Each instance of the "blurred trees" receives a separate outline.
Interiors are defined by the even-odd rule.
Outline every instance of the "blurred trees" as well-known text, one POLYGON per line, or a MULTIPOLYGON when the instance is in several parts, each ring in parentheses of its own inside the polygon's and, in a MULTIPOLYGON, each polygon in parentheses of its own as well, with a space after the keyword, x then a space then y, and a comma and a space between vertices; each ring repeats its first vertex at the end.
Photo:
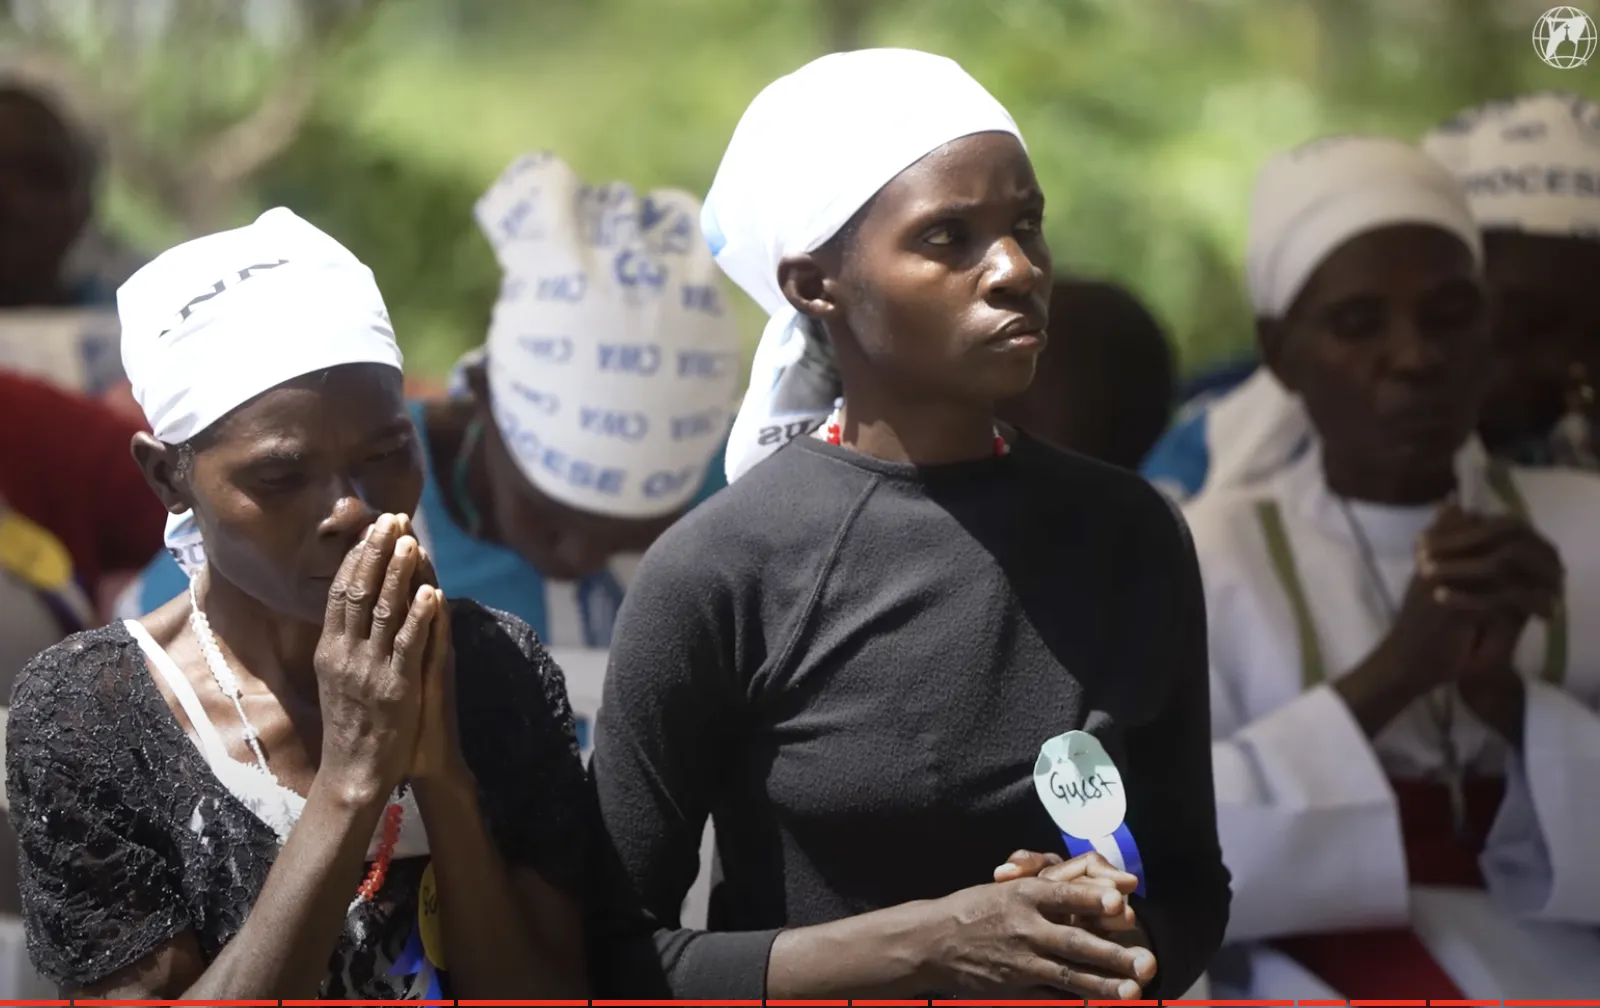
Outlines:
MULTIPOLYGON (((242 221, 266 206, 285 203, 331 231, 376 269, 412 363, 437 373, 481 337, 499 277, 470 213, 474 202, 505 164, 527 149, 553 148, 586 177, 705 190, 743 105, 771 78, 830 48, 906 44, 958 59, 1012 109, 1027 136, 1050 201, 1048 228, 1060 270, 1111 276, 1134 288, 1168 324, 1190 367, 1246 345, 1250 330, 1237 269, 1253 172, 1270 153, 1319 133, 1360 128, 1412 136, 1462 106, 1522 89, 1557 87, 1600 95, 1599 69, 1549 70, 1535 57, 1529 36, 1540 0, 697 0, 11 0, 10 39, 88 96, 82 103, 108 137, 114 168, 105 209, 115 229, 153 250, 189 234, 242 221)), ((796 142, 826 143, 829 109, 818 107, 814 122, 796 124, 796 142)), ((760 321, 743 305, 752 340, 760 321)))

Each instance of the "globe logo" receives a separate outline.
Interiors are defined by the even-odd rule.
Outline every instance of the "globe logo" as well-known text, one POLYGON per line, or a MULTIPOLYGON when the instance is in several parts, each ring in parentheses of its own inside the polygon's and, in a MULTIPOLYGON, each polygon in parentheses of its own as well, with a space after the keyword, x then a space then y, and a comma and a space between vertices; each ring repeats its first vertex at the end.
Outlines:
POLYGON ((1585 66, 1594 54, 1597 43, 1596 23, 1583 11, 1572 7, 1563 6, 1551 9, 1540 16, 1533 29, 1532 42, 1538 57, 1549 66, 1560 69, 1571 69, 1585 66))

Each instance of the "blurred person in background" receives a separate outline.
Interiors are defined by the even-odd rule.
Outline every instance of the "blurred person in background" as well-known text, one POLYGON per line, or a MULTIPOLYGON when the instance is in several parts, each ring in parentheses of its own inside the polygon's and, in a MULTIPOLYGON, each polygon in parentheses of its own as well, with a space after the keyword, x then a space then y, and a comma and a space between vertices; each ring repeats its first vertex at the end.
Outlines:
MULTIPOLYGON (((1600 607, 1600 476, 1572 470, 1513 468, 1488 456, 1474 433, 1494 368, 1479 232, 1460 182, 1414 147, 1388 138, 1333 137, 1275 157, 1260 173, 1253 200, 1247 268, 1263 359, 1297 411, 1285 425, 1310 436, 1306 449, 1252 483, 1211 489, 1185 506, 1207 588, 1218 828, 1235 895, 1229 941, 1255 943, 1212 969, 1213 994, 1252 998, 1578 998, 1600 985, 1600 877, 1592 855, 1600 824, 1593 798, 1600 725, 1600 624, 1566 617, 1600 607)), ((1266 430, 1257 445, 1282 444, 1266 430)))
POLYGON ((136 422, 142 417, 130 394, 117 358, 114 292, 118 279, 107 259, 107 240, 93 225, 100 155, 88 129, 54 93, 16 74, 0 71, 0 366, 44 378, 68 390, 92 395, 136 422))
POLYGON ((153 429, 133 442, 148 485, 170 512, 193 511, 208 560, 187 591, 153 614, 84 632, 40 654, 19 677, 7 733, 7 790, 22 851, 21 891, 33 964, 72 996, 205 1001, 263 998, 396 999, 570 997, 585 994, 581 903, 591 808, 561 673, 523 621, 441 593, 409 523, 423 486, 422 448, 402 394, 401 355, 371 272, 338 243, 282 208, 245 227, 194 240, 165 252, 119 290, 125 365, 153 429))
POLYGON ((770 314, 728 455, 737 481, 664 534, 646 555, 617 625, 590 769, 617 867, 598 873, 628 887, 647 915, 640 958, 616 963, 616 931, 594 942, 622 996, 701 998, 1066 994, 1119 999, 1183 994, 1216 949, 1227 915, 1227 881, 1214 840, 1201 588, 1183 527, 1169 503, 1140 479, 994 422, 994 404, 1025 390, 1046 337, 1051 278, 1038 180, 1011 115, 953 61, 917 51, 882 49, 827 55, 764 88, 740 118, 707 198, 702 227, 720 266, 770 314), (1046 783, 1072 753, 1113 775, 1122 783, 1090 824, 1046 783), (679 916, 705 822, 714 815, 722 870, 706 931, 685 927, 679 916), (1072 856, 1001 882, 996 869, 1017 847, 1072 856), (787 375, 820 342, 831 347, 838 384, 787 375), (813 434, 784 438, 794 416, 842 401, 813 434))
MULTIPOLYGON (((32 656, 70 634, 99 623, 97 608, 122 571, 137 570, 159 539, 164 512, 146 490, 127 448, 138 424, 79 394, 88 364, 80 336, 84 321, 72 310, 108 304, 111 293, 74 255, 92 217, 97 156, 85 132, 42 90, 15 78, 0 77, 0 367, 21 366, 0 374, 0 504, 0 704, 9 704, 15 676, 32 656), (64 328, 44 320, 72 313, 64 328), (61 346, 36 345, 57 338, 61 346)), ((0 997, 10 999, 51 996, 50 988, 29 965, 22 933, 16 835, 7 823, 0 833, 0 997)), ((113 347, 113 326, 106 328, 105 348, 113 347)), ((136 414, 119 388, 123 412, 136 414)))
MULTIPOLYGON (((127 447, 135 433, 145 428, 101 403, 27 376, 0 371, 0 428, 8 432, 0 441, 0 495, 15 512, 46 530, 67 549, 74 580, 92 602, 107 601, 104 581, 116 573, 137 570, 160 545, 166 512, 148 493, 127 447)), ((87 627, 65 623, 61 635, 87 627)))
POLYGON ((111 303, 113 292, 75 269, 71 255, 92 220, 98 159, 88 135, 46 93, 18 81, 0 79, 0 309, 79 306, 111 303))
MULTIPOLYGON (((1600 104, 1573 94, 1542 92, 1471 109, 1427 136, 1423 147, 1463 182, 1475 218, 1482 229, 1494 341, 1494 378, 1478 431, 1495 456, 1525 465, 1561 465, 1600 471, 1596 450, 1600 408, 1595 390, 1600 366, 1600 230, 1600 104)), ((1244 374, 1232 365, 1219 373, 1219 386, 1186 407, 1146 460, 1143 472, 1176 499, 1187 499, 1204 489, 1261 478, 1304 448, 1304 432, 1292 422, 1299 413, 1267 368, 1244 374), (1224 390, 1228 373, 1243 379, 1234 389, 1224 390)))
POLYGON ((1492 453, 1521 464, 1570 466, 1600 471, 1600 407, 1594 387, 1600 382, 1600 104, 1573 94, 1546 92, 1472 109, 1425 137, 1424 148, 1462 179, 1484 238, 1487 275, 1494 315, 1494 381, 1478 430, 1492 453))
MULTIPOLYGON (((460 367, 454 397, 411 404, 422 439, 427 477, 415 522, 447 592, 520 616, 551 646, 604 649, 638 557, 678 516, 723 485, 721 454, 740 380, 740 340, 698 225, 698 201, 684 192, 666 190, 640 195, 624 184, 584 185, 558 157, 538 153, 516 161, 478 203, 477 219, 502 264, 504 279, 486 345, 460 367)), ((169 521, 167 547, 123 598, 124 615, 146 614, 185 590, 190 572, 203 563, 191 515, 169 521)))
POLYGON ((1167 334, 1143 304, 1123 287, 1107 282, 1073 279, 1058 281, 1051 292, 1049 341, 1040 356, 1034 380, 1022 395, 999 404, 998 417, 1065 448, 1131 471, 1136 469, 1171 419, 1175 386, 1173 358, 1167 334))
MULTIPOLYGON (((4 731, 12 690, 17 674, 34 656, 75 631, 98 623, 89 597, 74 578, 72 555, 56 536, 15 510, 0 496, 0 734, 4 731)), ((20 856, 15 832, 8 821, 0 825, 0 1000, 57 998, 55 988, 36 973, 28 958, 17 875, 20 856)))

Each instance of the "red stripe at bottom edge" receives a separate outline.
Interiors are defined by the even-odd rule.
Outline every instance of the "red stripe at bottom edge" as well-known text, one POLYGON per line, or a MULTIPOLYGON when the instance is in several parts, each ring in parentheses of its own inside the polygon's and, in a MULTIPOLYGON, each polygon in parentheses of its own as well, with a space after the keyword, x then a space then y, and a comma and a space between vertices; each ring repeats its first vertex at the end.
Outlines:
POLYGON ((687 1004, 725 1006, 732 1008, 887 1008, 905 1006, 957 1006, 961 1005, 1024 1006, 1166 1006, 1190 1008, 1235 1005, 1250 1008, 1470 1008, 1600 1008, 1600 1000, 1373 1000, 1245 1000, 1241 1001, 1193 1000, 1006 1000, 984 999, 901 1000, 673 1000, 544 1000, 530 999, 435 1001, 344 1000, 326 1001, 226 1000, 222 1001, 86 999, 0 1000, 0 1008, 69 1008, 79 1005, 101 1008, 175 1008, 203 1004, 235 1008, 311 1008, 318 1005, 366 1006, 438 1005, 465 1008, 511 1008, 515 1006, 578 1006, 600 1008, 627 1008, 687 1004))

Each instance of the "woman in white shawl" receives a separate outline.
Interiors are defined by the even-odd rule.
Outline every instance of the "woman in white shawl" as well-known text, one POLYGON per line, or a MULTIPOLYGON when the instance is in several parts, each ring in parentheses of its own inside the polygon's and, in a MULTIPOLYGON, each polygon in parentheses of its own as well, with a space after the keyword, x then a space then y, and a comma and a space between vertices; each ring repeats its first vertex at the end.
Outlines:
POLYGON ((1212 970, 1213 990, 1247 998, 1576 998, 1600 985, 1600 878, 1591 856, 1600 825, 1592 798, 1600 751, 1600 638, 1593 620, 1566 619, 1600 604, 1600 555, 1593 533, 1600 479, 1577 471, 1516 469, 1490 460, 1473 434, 1491 377, 1490 328, 1478 229, 1459 183, 1417 149, 1390 138, 1343 137, 1314 142, 1273 159, 1261 172, 1252 208, 1249 280, 1262 319, 1260 347, 1273 381, 1287 391, 1279 425, 1257 431, 1262 441, 1303 437, 1303 449, 1253 483, 1213 488, 1185 507, 1204 575, 1209 620, 1218 823, 1236 897, 1229 939, 1249 943, 1249 971, 1212 970))

